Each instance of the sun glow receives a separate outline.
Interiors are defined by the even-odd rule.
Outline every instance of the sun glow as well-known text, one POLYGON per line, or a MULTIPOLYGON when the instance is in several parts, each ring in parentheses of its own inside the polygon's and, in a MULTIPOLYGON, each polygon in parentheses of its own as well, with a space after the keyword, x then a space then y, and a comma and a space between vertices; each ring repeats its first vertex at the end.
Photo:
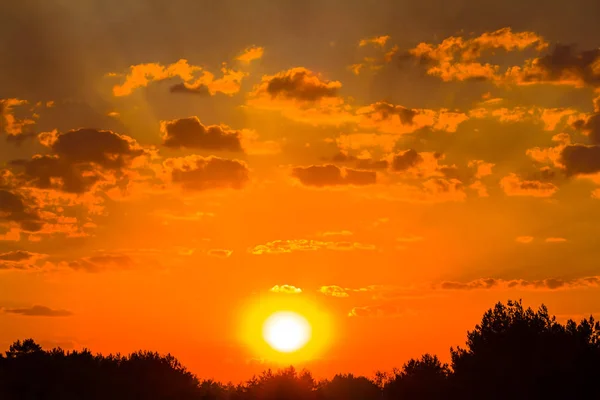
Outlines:
POLYGON ((307 362, 323 356, 334 340, 333 336, 335 323, 330 311, 309 297, 300 295, 285 295, 270 293, 255 298, 251 301, 240 306, 240 321, 239 338, 241 342, 245 343, 250 352, 249 357, 259 358, 275 364, 287 365, 307 362))
POLYGON ((310 340, 311 334, 311 327, 307 320, 299 314, 292 312, 277 312, 269 317, 265 322, 263 326, 263 337, 268 344, 276 350, 286 353, 292 352, 301 348, 310 340))

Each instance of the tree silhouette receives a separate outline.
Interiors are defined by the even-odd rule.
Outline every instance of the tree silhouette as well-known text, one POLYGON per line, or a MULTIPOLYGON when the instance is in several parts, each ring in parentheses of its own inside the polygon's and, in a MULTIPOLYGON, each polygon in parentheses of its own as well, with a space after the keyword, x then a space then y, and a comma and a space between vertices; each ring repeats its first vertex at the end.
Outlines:
POLYGON ((351 374, 343 375, 338 374, 334 376, 332 380, 327 380, 320 382, 317 396, 319 400, 347 399, 348 400, 375 399, 379 397, 380 393, 380 389, 377 384, 368 378, 351 374))
POLYGON ((268 370, 241 384, 224 384, 210 380, 201 381, 180 364, 175 357, 147 351, 138 351, 127 356, 94 354, 88 350, 64 352, 60 347, 45 351, 32 339, 14 342, 0 359, 0 400, 230 400, 357 400, 508 399, 515 400, 600 398, 596 385, 600 380, 600 324, 591 317, 578 323, 571 320, 563 325, 550 316, 544 305, 537 311, 525 309, 520 301, 509 301, 505 304, 499 303, 485 313, 480 323, 468 332, 465 347, 451 348, 451 366, 442 363, 437 356, 429 354, 407 361, 402 368, 388 373, 378 372, 373 379, 351 375, 336 375, 330 380, 316 381, 308 371, 298 371, 292 367, 277 371, 268 370))
POLYGON ((419 399, 426 400, 447 398, 448 390, 448 380, 450 372, 447 364, 443 364, 436 355, 425 354, 418 359, 412 359, 405 363, 401 371, 394 371, 393 376, 384 383, 383 389, 384 399, 419 399))
POLYGON ((496 399, 583 398, 589 391, 587 385, 600 377, 599 339, 600 325, 591 317, 578 324, 571 320, 564 326, 558 323, 554 317, 550 317, 547 309, 543 304, 536 313, 530 308, 524 310, 521 301, 508 301, 507 305, 500 303, 485 313, 480 324, 467 334, 466 348, 451 349, 454 389, 462 399, 496 399))

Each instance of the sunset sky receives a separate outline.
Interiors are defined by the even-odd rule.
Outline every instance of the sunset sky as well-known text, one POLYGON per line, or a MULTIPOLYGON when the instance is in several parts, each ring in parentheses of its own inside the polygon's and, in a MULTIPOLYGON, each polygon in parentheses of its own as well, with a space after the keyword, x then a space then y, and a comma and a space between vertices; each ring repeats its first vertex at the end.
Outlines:
POLYGON ((46 347, 127 353, 141 348, 171 353, 201 377, 238 381, 271 366, 293 363, 325 377, 341 371, 371 375, 378 369, 387 370, 427 351, 448 360, 450 346, 462 345, 484 311, 498 301, 518 299, 535 308, 544 302, 560 321, 600 313, 600 25, 600 1, 383 0, 22 0, 0 2, 0 350, 16 340, 32 337, 46 347), (276 355, 260 338, 261 323, 272 312, 290 309, 307 317, 314 335, 306 349, 289 356, 276 355))

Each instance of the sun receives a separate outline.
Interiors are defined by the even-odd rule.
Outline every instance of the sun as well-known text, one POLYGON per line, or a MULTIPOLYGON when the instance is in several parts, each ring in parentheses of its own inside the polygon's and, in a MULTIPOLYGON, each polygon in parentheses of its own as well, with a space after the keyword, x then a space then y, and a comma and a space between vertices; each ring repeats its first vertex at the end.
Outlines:
POLYGON ((289 353, 296 351, 303 347, 311 339, 311 327, 307 320, 299 314, 289 311, 281 311, 273 314, 266 320, 263 326, 263 338, 272 348, 280 352, 289 353))

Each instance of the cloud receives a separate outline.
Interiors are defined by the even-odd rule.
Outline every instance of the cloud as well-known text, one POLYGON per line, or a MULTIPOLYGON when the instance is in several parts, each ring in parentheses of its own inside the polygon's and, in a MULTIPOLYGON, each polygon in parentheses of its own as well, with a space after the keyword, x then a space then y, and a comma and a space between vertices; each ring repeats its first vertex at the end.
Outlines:
POLYGON ((592 174, 600 171, 600 146, 577 144, 563 146, 561 153, 560 154, 559 162, 563 165, 568 176, 572 176, 586 174, 592 174))
POLYGON ((4 189, 0 189, 0 220, 10 221, 18 223, 22 230, 30 232, 36 232, 41 230, 43 224, 38 213, 38 210, 32 204, 28 203, 22 195, 16 192, 4 189))
POLYGON ((532 243, 534 239, 534 237, 530 236, 520 236, 515 239, 516 242, 526 244, 532 243))
POLYGON ((403 106, 393 104, 386 102, 378 102, 358 108, 355 113, 358 117, 358 124, 361 128, 368 129, 375 129, 380 132, 398 135, 412 133, 422 128, 429 127, 434 130, 438 130, 450 132, 455 132, 460 124, 470 118, 465 113, 452 111, 445 109, 436 110, 424 109, 410 109, 403 106))
POLYGON ((368 45, 370 44, 381 47, 384 47, 386 43, 390 38, 390 36, 386 35, 381 35, 383 36, 378 36, 370 38, 360 40, 359 43, 359 47, 363 47, 368 45))
POLYGON ((439 44, 420 43, 414 48, 408 51, 404 58, 412 58, 418 60, 420 64, 425 66, 429 75, 438 77, 444 81, 493 80, 500 79, 499 71, 500 65, 479 62, 481 57, 496 50, 503 50, 508 52, 517 51, 522 51, 529 48, 533 48, 539 51, 547 47, 545 40, 534 32, 513 32, 511 28, 506 27, 492 32, 486 32, 476 37, 470 38, 456 37, 452 36, 445 39, 439 44))
POLYGON ((339 236, 352 236, 353 234, 353 232, 346 230, 343 230, 339 231, 328 231, 320 234, 318 235, 324 237, 339 236))
POLYGON ((270 291, 275 293, 290 294, 298 294, 302 293, 302 289, 291 285, 274 285, 270 290, 270 291))
POLYGON ((331 285, 329 286, 322 286, 319 290, 319 292, 325 295, 334 297, 343 298, 351 296, 347 293, 347 289, 335 285, 331 285))
POLYGON ((296 167, 292 169, 291 175, 298 180, 304 185, 318 187, 348 185, 359 186, 375 184, 377 180, 377 174, 372 171, 356 170, 348 168, 340 168, 331 164, 325 165, 314 165, 307 167, 296 167))
POLYGON ((357 150, 367 148, 380 148, 386 153, 392 151, 398 139, 397 135, 392 134, 358 133, 354 133, 350 134, 340 134, 335 140, 340 150, 340 152, 331 160, 340 162, 349 161, 356 161, 358 157, 350 156, 348 154, 348 150, 357 150))
POLYGON ((255 89, 255 93, 263 93, 267 94, 273 98, 279 98, 292 99, 300 101, 313 102, 325 98, 338 96, 338 92, 342 85, 337 81, 327 81, 323 80, 316 74, 306 68, 298 67, 285 71, 273 76, 263 76, 262 83, 255 89))
POLYGON ((532 59, 522 67, 517 66, 510 69, 507 73, 507 77, 518 84, 522 85, 539 84, 547 84, 568 85, 576 87, 580 87, 589 86, 596 87, 600 86, 600 49, 596 49, 578 52, 574 45, 570 45, 556 44, 550 53, 544 56, 532 59))
POLYGON ((210 256, 220 258, 226 258, 230 257, 233 252, 234 251, 223 249, 211 249, 206 253, 210 256))
POLYGON ((404 171, 408 169, 412 168, 416 166, 424 161, 421 155, 414 150, 410 149, 397 154, 392 157, 391 166, 392 171, 404 171))
POLYGON ((465 282, 453 282, 447 281, 448 282, 443 282, 438 286, 442 289, 447 290, 461 290, 484 289, 488 289, 493 287, 497 285, 497 281, 494 279, 480 279, 475 281, 465 282))
POLYGON ((5 133, 10 137, 16 137, 25 133, 25 129, 29 126, 35 124, 34 120, 30 118, 18 118, 15 114, 16 109, 18 109, 29 104, 27 101, 15 98, 9 98, 7 99, 0 99, 0 134, 5 133))
MULTIPOLYGON (((230 69, 224 66, 221 69, 223 77, 215 79, 215 75, 199 66, 190 65, 187 60, 181 59, 172 64, 164 66, 158 63, 150 63, 133 65, 129 68, 129 72, 125 77, 124 82, 113 87, 113 95, 118 97, 131 95, 133 91, 139 88, 146 87, 152 82, 162 81, 167 79, 178 78, 184 81, 170 87, 172 92, 178 92, 200 94, 208 94, 213 95, 220 93, 231 95, 238 93, 240 89, 242 79, 247 76, 247 73, 230 69)), ((123 75, 113 73, 108 75, 119 77, 123 75)))
POLYGON ((552 183, 535 180, 522 180, 517 174, 512 173, 501 179, 500 184, 505 193, 509 196, 523 196, 540 197, 544 198, 553 196, 559 188, 552 183))
POLYGON ((86 257, 59 264, 75 270, 79 270, 92 273, 100 272, 112 269, 123 270, 132 268, 135 264, 134 260, 129 255, 118 253, 101 252, 90 257, 86 257))
POLYGON ((55 310, 45 306, 35 305, 29 308, 2 309, 5 313, 14 314, 24 316, 54 317, 64 317, 73 315, 70 311, 64 310, 55 310))
POLYGON ((263 76, 260 83, 255 85, 248 98, 247 105, 253 108, 280 112, 284 116, 294 121, 315 125, 330 125, 337 126, 355 121, 356 117, 352 112, 352 107, 344 102, 343 98, 338 95, 342 84, 338 81, 325 80, 321 75, 303 67, 296 67, 278 73, 274 75, 267 75, 263 76))
POLYGON ((4 226, 0 225, 0 228, 3 228, 7 230, 5 232, 0 234, 0 241, 13 241, 17 242, 21 240, 21 230, 17 227, 12 226, 8 225, 9 226, 4 226))
POLYGON ((0 270, 7 269, 29 269, 34 268, 37 261, 46 257, 47 255, 20 250, 3 253, 0 253, 0 270))
POLYGON ((231 130, 226 126, 221 125, 204 126, 196 116, 190 117, 167 121, 161 121, 160 126, 162 134, 163 145, 172 148, 180 148, 201 149, 222 151, 243 152, 240 139, 240 132, 231 130))
POLYGON ((212 156, 210 157, 203 157, 196 155, 176 158, 169 158, 164 162, 164 166, 169 173, 173 183, 181 185, 184 189, 192 191, 202 191, 212 189, 223 189, 227 188, 236 189, 242 189, 249 180, 249 171, 245 162, 237 160, 231 160, 212 156))
POLYGON ((258 245, 250 249, 250 252, 255 255, 292 253, 298 251, 315 251, 324 249, 333 250, 374 250, 375 246, 369 244, 365 244, 354 242, 338 242, 303 239, 293 239, 291 240, 277 240, 258 245))
POLYGON ((246 48, 240 55, 236 57, 236 61, 237 60, 243 63, 249 63, 254 60, 261 59, 264 53, 264 48, 262 47, 256 46, 253 46, 246 48))
POLYGON ((492 174, 492 169, 495 165, 496 164, 486 162, 482 160, 473 160, 468 162, 468 167, 477 169, 476 170, 475 174, 475 178, 480 179, 484 177, 488 176, 492 174))
POLYGON ((138 158, 150 155, 133 138, 110 131, 91 129, 77 129, 65 133, 51 132, 45 132, 39 136, 40 142, 51 150, 52 154, 34 156, 28 160, 12 160, 10 165, 22 171, 15 175, 21 184, 44 189, 56 189, 69 193, 83 193, 90 190, 97 183, 113 179, 138 158))
POLYGON ((350 317, 399 317, 407 312, 407 310, 397 305, 389 304, 387 305, 372 305, 368 306, 356 307, 352 308, 348 315, 350 317))
POLYGON ((450 179, 438 178, 429 178, 418 185, 404 183, 400 183, 383 186, 379 190, 364 195, 367 197, 391 201, 398 201, 411 203, 430 204, 434 204, 446 202, 461 202, 465 200, 467 196, 462 182, 454 178, 450 179))
POLYGON ((592 287, 600 287, 600 277, 596 276, 569 279, 551 278, 539 280, 529 280, 517 279, 509 280, 489 278, 475 280, 467 282, 443 282, 435 287, 444 290, 481 290, 492 289, 507 290, 511 289, 516 290, 565 290, 592 287))
POLYGON ((563 243, 569 241, 565 238, 559 237, 549 237, 545 239, 546 244, 547 243, 563 243))

